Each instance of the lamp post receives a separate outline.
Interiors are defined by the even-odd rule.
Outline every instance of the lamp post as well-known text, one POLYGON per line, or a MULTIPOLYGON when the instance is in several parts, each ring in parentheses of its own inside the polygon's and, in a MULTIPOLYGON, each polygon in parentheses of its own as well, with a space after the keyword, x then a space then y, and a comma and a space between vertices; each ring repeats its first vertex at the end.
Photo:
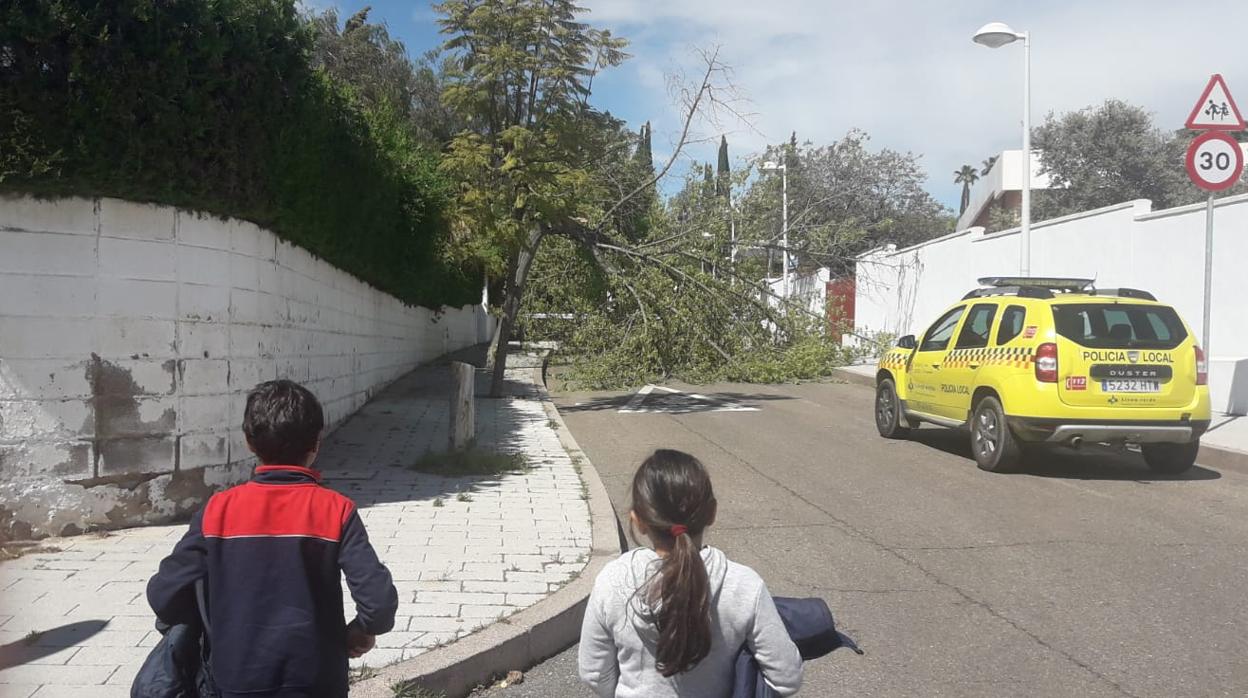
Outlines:
POLYGON ((782 297, 787 299, 789 295, 789 275, 788 224, 787 179, 787 163, 778 164, 772 161, 762 163, 761 170, 765 172, 780 171, 782 178, 782 236, 783 258, 783 272, 782 297))
POLYGON ((1031 276, 1030 251, 1030 193, 1031 186, 1030 109, 1030 39, 1029 32, 1016 32, 1005 23, 991 22, 980 28, 973 37, 973 42, 992 48, 998 48, 1022 39, 1024 58, 1023 98, 1023 146, 1021 224, 1020 274, 1025 277, 1031 276))

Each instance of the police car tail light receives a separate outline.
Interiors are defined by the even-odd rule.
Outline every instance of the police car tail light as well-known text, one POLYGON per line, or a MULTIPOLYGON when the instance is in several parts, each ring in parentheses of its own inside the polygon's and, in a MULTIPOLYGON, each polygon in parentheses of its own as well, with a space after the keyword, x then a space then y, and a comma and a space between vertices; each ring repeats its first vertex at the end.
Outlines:
POLYGON ((1206 355, 1201 347, 1195 345, 1196 372, 1196 385, 1207 385, 1208 381, 1208 365, 1206 355))
POLYGON ((1055 384, 1058 380, 1058 349, 1055 343, 1045 343, 1038 346, 1034 357, 1036 381, 1055 384))

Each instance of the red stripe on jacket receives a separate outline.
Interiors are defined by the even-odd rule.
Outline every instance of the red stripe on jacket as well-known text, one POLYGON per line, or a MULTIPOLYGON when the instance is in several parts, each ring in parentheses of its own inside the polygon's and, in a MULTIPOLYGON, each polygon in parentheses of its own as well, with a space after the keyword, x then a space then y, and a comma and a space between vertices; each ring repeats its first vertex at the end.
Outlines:
POLYGON ((254 481, 212 496, 205 508, 203 518, 203 536, 212 538, 271 537, 311 537, 333 542, 340 542, 343 526, 354 511, 354 504, 349 498, 313 482, 302 484, 262 484, 254 481))

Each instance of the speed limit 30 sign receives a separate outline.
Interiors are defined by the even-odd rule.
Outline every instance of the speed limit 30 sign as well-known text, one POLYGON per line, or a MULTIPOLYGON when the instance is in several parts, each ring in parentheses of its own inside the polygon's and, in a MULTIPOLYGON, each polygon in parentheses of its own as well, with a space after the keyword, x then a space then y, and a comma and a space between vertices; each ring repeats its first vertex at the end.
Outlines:
POLYGON ((1187 171, 1192 181, 1199 187, 1208 191, 1220 191, 1233 187, 1239 180, 1244 169, 1243 153, 1238 142, 1224 131, 1209 131, 1195 138, 1187 150, 1185 162, 1187 171))

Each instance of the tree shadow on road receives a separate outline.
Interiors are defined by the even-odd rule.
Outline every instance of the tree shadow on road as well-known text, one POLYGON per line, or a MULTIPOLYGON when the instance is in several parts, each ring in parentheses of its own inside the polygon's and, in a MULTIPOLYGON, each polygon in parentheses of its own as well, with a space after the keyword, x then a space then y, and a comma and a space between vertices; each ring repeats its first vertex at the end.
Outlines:
MULTIPOLYGON (((1180 474, 1171 475, 1156 473, 1146 467, 1140 454, 1092 445, 1077 451, 1061 448, 1040 447, 1028 452, 1019 466, 1009 474, 1027 475, 1058 479, 1151 482, 1204 481, 1221 479, 1222 475, 1217 471, 1197 465, 1180 474)), ((936 429, 919 429, 911 433, 910 440, 964 459, 973 464, 968 435, 963 430, 936 429)))

